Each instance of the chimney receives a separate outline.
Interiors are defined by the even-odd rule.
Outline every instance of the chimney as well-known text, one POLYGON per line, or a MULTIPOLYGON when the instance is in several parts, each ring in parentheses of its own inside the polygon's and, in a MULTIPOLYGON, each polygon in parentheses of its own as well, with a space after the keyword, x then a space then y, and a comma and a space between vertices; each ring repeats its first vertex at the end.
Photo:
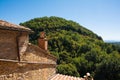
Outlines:
POLYGON ((43 49, 46 50, 47 50, 48 44, 48 40, 46 38, 45 32, 41 32, 40 35, 39 39, 38 40, 38 46, 43 49))

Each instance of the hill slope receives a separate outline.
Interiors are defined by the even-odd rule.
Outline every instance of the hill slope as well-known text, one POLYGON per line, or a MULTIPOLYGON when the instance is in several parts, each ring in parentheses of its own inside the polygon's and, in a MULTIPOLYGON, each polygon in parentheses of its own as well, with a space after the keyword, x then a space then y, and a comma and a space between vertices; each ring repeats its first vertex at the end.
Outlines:
POLYGON ((20 25, 27 26, 32 29, 35 33, 30 35, 30 41, 35 44, 37 44, 37 39, 39 36, 39 32, 44 31, 46 32, 47 37, 49 40, 49 49, 51 53, 58 57, 58 62, 57 60, 58 65, 57 70, 58 73, 70 75, 75 76, 83 76, 86 72, 90 72, 97 80, 110 80, 113 78, 119 78, 120 80, 120 74, 119 76, 120 67, 119 69, 120 62, 118 62, 120 59, 120 49, 116 46, 108 43, 104 43, 101 37, 100 37, 91 31, 87 29, 75 22, 70 20, 67 20, 62 18, 51 16, 53 17, 48 17, 36 18, 32 19, 29 21, 22 23, 20 23, 20 25), (102 72, 104 71, 101 69, 105 69, 106 72, 102 72), (116 72, 116 74, 115 74, 111 72, 116 72), (113 75, 112 77, 108 75, 113 75), (113 67, 114 65, 115 67, 113 67), (114 70, 112 69, 114 68, 114 70), (111 67, 108 67, 109 66, 111 67), (102 75, 99 75, 100 74, 102 75), (117 74, 119 75, 116 75, 117 74))

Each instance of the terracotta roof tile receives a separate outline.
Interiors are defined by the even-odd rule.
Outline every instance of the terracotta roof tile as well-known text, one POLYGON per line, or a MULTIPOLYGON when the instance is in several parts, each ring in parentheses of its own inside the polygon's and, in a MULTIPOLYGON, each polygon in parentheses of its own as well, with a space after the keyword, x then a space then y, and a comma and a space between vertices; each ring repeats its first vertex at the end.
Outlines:
POLYGON ((23 31, 32 32, 32 30, 26 27, 18 25, 13 24, 6 21, 0 20, 0 29, 4 29, 11 30, 23 31))
POLYGON ((83 78, 70 76, 67 75, 57 74, 55 75, 50 79, 48 80, 85 80, 83 78))

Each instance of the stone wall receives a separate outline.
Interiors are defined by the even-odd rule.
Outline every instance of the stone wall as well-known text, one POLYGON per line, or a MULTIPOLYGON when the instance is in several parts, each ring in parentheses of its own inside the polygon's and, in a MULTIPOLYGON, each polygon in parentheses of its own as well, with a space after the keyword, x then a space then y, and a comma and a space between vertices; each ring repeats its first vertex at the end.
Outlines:
POLYGON ((42 49, 35 45, 31 44, 29 44, 27 48, 25 53, 21 55, 21 61, 26 61, 35 62, 39 62, 52 64, 56 64, 56 59, 57 61, 56 57, 52 56, 49 52, 42 49))
POLYGON ((13 60, 17 59, 17 48, 16 41, 16 37, 18 33, 15 31, 1 30, 0 31, 0 59, 15 59, 13 60))
POLYGON ((53 64, 49 65, 51 64, 44 64, 28 63, 16 62, 4 61, 0 61, 0 80, 47 80, 53 75, 54 75, 56 70, 55 69, 56 66, 53 64))
POLYGON ((19 53, 21 54, 25 52, 27 48, 27 46, 29 42, 29 36, 27 32, 20 32, 16 31, 4 30, 0 30, 0 59, 8 59, 17 60, 18 58, 17 40, 18 40, 19 53))
POLYGON ((20 32, 19 41, 19 53, 22 54, 26 51, 29 41, 29 34, 26 32, 22 32, 21 34, 20 32))
POLYGON ((0 30, 0 80, 48 80, 54 73, 55 75, 56 69, 56 57, 52 56, 49 52, 42 49, 37 46, 32 44, 27 44, 29 43, 29 39, 28 34, 27 32, 9 31, 10 30, 0 30), (20 62, 18 62, 18 58, 17 43, 17 36, 18 38, 18 43, 19 41, 18 47, 20 54, 20 62))

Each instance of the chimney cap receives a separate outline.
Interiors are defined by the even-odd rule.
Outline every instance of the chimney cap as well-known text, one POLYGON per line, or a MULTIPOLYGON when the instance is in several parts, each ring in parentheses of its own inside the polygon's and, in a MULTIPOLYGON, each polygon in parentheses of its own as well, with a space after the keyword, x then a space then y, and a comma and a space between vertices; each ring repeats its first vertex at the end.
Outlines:
POLYGON ((44 31, 40 32, 40 38, 46 38, 46 35, 44 31))

